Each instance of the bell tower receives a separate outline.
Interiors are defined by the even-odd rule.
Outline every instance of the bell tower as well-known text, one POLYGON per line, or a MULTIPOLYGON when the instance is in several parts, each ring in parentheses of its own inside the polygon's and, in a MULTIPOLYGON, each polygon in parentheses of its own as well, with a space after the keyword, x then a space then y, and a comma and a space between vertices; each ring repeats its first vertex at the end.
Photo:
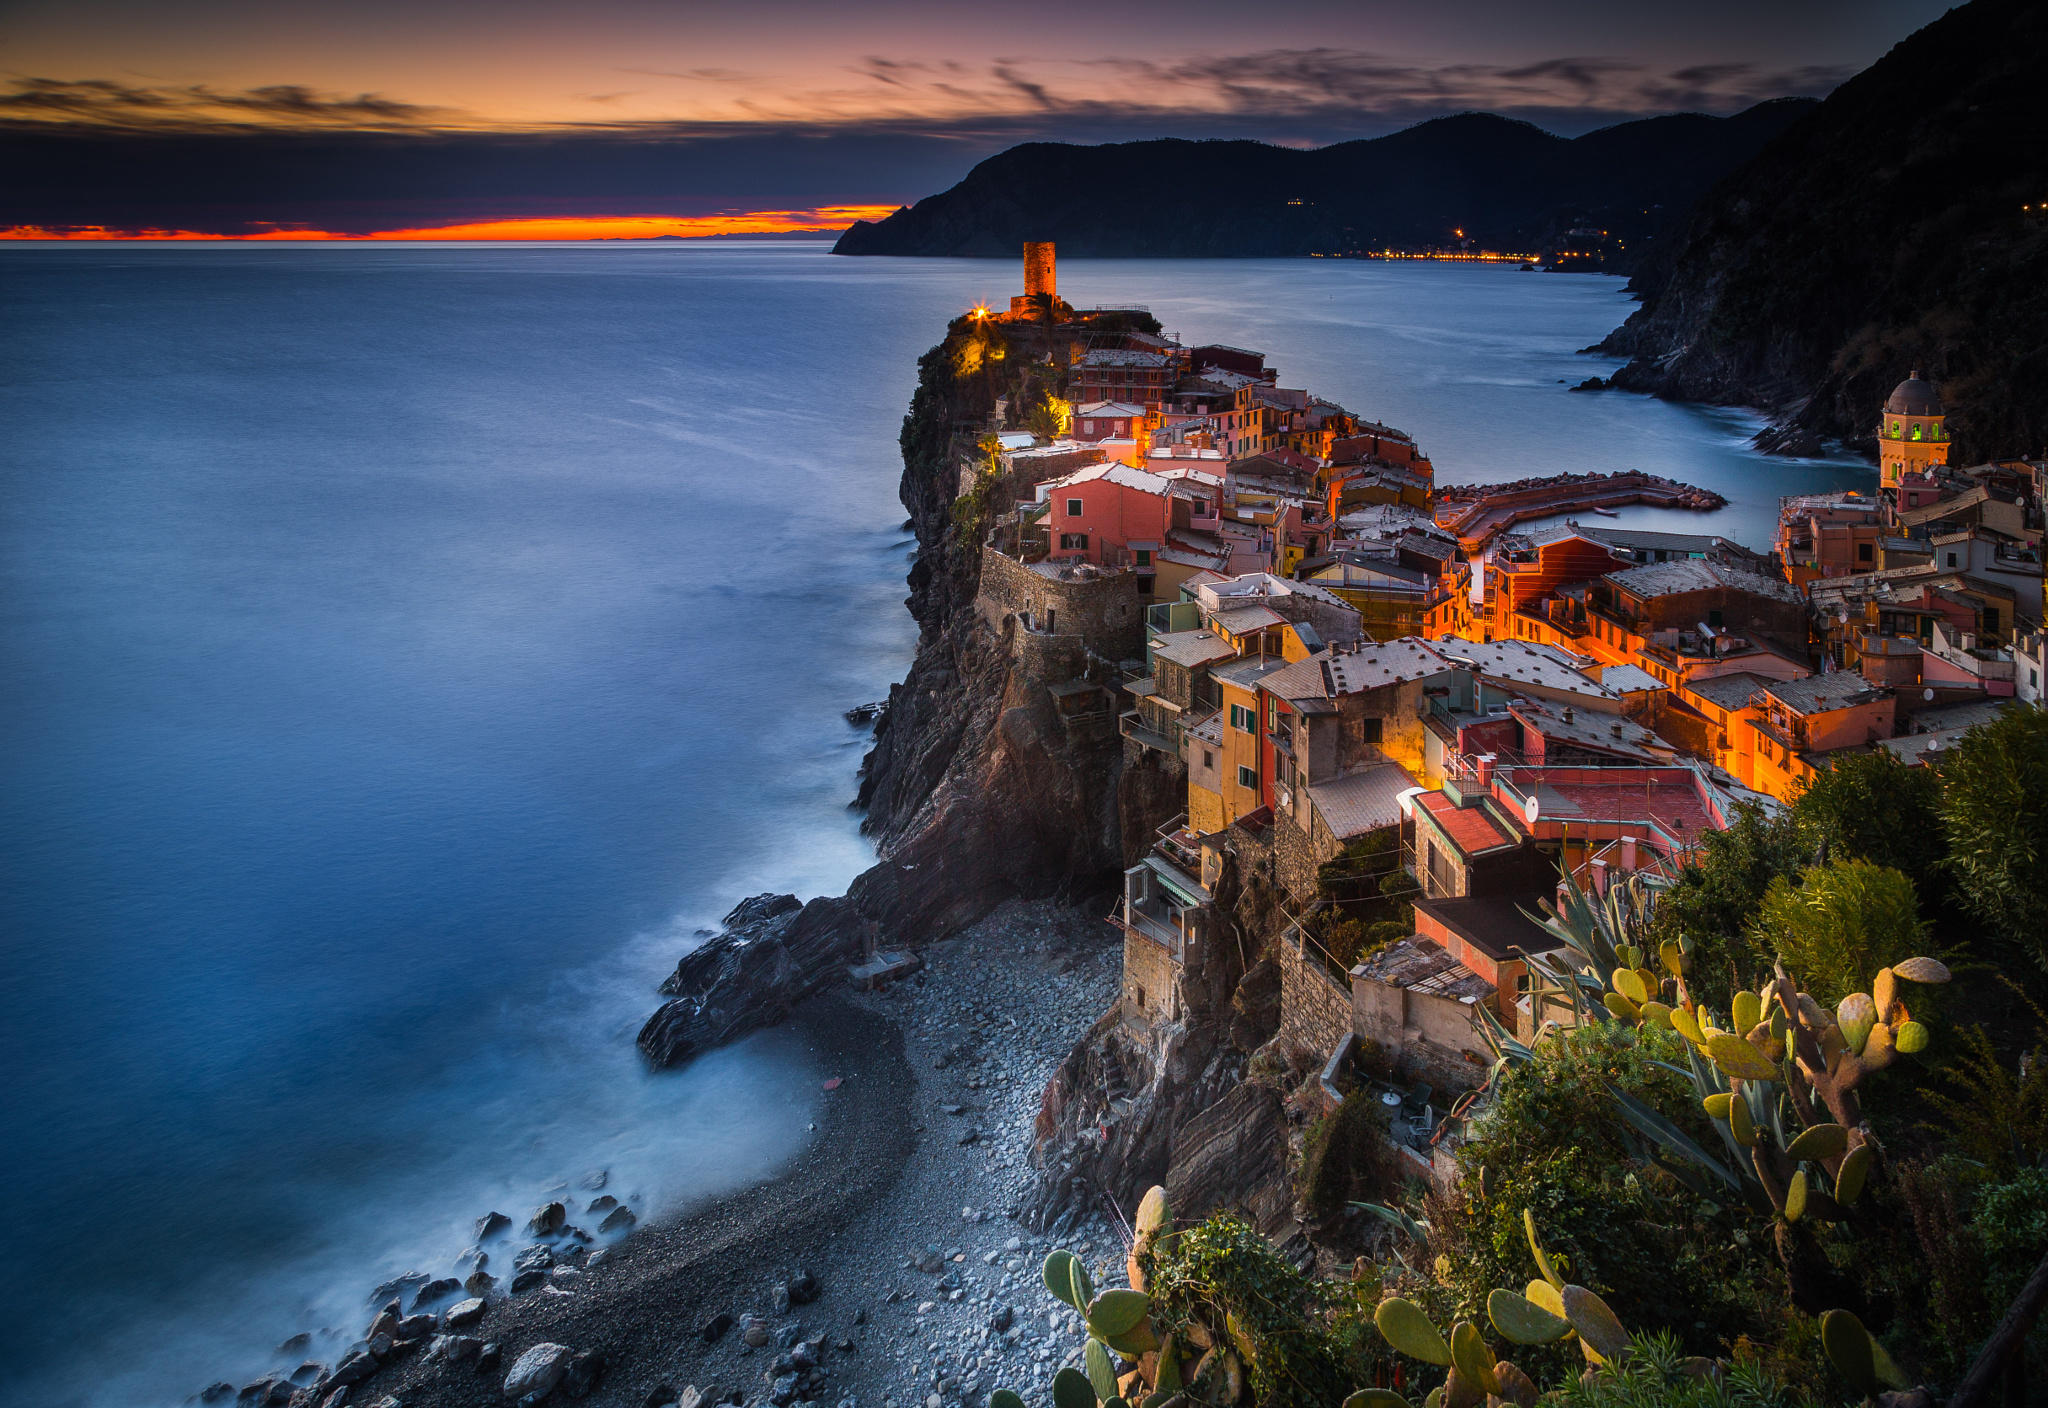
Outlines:
POLYGON ((1908 476, 1929 474, 1933 466, 1947 464, 1949 445, 1945 430, 1945 411, 1933 387, 1916 369, 1908 379, 1898 384, 1885 403, 1878 434, 1882 489, 1896 491, 1908 476))

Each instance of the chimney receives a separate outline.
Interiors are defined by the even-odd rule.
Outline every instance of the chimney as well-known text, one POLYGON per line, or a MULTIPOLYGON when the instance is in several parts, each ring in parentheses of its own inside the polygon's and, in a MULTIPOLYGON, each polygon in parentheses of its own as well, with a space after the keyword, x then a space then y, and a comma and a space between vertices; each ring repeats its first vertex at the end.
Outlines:
POLYGON ((1479 787, 1484 788, 1490 787, 1496 761, 1496 755, 1489 753, 1480 755, 1476 761, 1476 780, 1479 787))

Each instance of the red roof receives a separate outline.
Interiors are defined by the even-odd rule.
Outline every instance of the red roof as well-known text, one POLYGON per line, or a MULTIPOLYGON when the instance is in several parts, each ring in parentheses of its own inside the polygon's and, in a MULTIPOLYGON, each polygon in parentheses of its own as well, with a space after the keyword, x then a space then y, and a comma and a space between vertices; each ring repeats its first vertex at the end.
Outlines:
POLYGON ((1420 793, 1415 799, 1430 815, 1437 828, 1468 856, 1515 843, 1517 839, 1504 833, 1487 812, 1481 807, 1458 808, 1441 792, 1420 793))

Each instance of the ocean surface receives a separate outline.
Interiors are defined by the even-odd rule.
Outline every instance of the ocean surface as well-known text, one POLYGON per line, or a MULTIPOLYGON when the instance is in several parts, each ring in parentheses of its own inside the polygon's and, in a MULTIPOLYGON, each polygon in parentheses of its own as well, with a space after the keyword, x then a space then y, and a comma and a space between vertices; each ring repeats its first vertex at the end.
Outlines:
MULTIPOLYGON (((674 1073, 648 1073, 631 1044, 663 974, 736 899, 767 888, 833 893, 870 859, 847 803, 866 738, 841 711, 884 695, 911 652, 896 435, 922 353, 956 311, 1015 291, 1010 263, 833 259, 818 245, 0 247, 0 1063, 0 1184, 16 1211, 0 1305, 0 1403, 158 1405, 281 1366, 272 1347, 303 1330, 326 1360, 362 1326, 370 1286, 407 1269, 443 1274, 474 1219, 495 1207, 516 1217, 597 1169, 645 1217, 770 1175, 803 1144, 823 1076, 785 1034, 768 1033, 674 1073)), ((1778 495, 1872 481, 1861 462, 1765 460, 1746 449, 1750 418, 1565 387, 1614 364, 1578 355, 1629 311, 1619 280, 1462 265, 1288 262, 1067 262, 1061 291, 1078 305, 1143 303, 1183 338, 1262 348, 1294 384, 1416 433, 1446 482, 1638 466, 1722 491, 1732 506, 1712 517, 1633 509, 1612 522, 1721 532, 1767 549, 1778 495)))

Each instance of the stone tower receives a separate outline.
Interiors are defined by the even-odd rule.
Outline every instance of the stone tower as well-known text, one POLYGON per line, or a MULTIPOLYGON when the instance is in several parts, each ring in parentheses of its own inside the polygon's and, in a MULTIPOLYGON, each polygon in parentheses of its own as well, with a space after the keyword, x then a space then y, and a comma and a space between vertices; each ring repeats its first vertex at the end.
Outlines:
POLYGON ((1916 369, 1908 379, 1899 383, 1885 403, 1879 431, 1881 489, 1896 490, 1907 476, 1931 471, 1932 466, 1948 463, 1949 443, 1946 436, 1944 410, 1932 385, 1916 369))
POLYGON ((1056 279, 1055 246, 1053 242, 1026 242, 1023 246, 1024 276, 1024 292, 1026 299, 1042 295, 1050 299, 1057 296, 1056 279))

